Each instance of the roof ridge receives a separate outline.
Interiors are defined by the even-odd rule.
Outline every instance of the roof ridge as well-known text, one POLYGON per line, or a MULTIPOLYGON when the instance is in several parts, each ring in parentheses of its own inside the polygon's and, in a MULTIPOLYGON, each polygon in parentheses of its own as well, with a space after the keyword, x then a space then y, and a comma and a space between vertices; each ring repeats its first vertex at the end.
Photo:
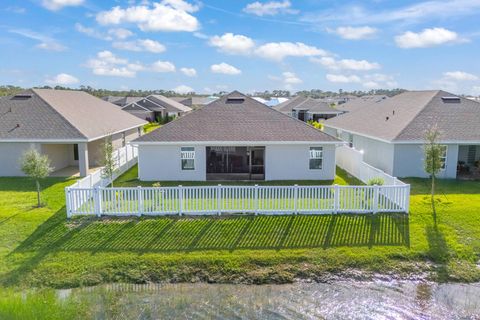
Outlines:
MULTIPOLYGON (((38 89, 33 88, 32 89, 28 89, 27 91, 30 90, 40 99, 51 109, 64 120, 78 133, 87 140, 88 140, 88 137, 82 132, 77 128, 76 128, 74 124, 73 124, 59 112, 49 103, 36 91, 38 89)), ((73 90, 65 90, 68 91, 75 91, 73 90)), ((55 89, 51 89, 49 90, 53 90, 55 89)))
POLYGON ((441 91, 442 90, 425 90, 422 92, 428 92, 430 91, 435 92, 430 99, 426 102, 424 106, 420 108, 420 110, 416 113, 414 115, 403 128, 400 132, 391 139, 391 141, 395 141, 405 130, 417 117, 420 113, 422 113, 425 109, 432 101, 441 91))

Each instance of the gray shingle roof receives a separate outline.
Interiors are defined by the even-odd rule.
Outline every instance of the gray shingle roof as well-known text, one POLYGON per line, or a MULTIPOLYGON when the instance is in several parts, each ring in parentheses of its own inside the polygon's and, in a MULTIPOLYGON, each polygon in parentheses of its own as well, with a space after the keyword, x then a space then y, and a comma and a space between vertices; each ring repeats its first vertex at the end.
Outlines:
POLYGON ((342 113, 342 111, 337 110, 329 105, 327 102, 311 98, 312 97, 297 96, 293 98, 277 105, 273 107, 274 109, 285 113, 290 112, 294 110, 306 110, 310 112, 317 113, 342 113))
POLYGON ((325 126, 345 130, 388 141, 405 141, 420 142, 424 140, 425 130, 431 126, 436 124, 441 133, 441 140, 446 142, 461 141, 480 141, 480 103, 460 97, 454 102, 443 99, 445 97, 457 97, 449 92, 435 90, 437 91, 408 91, 377 103, 368 105, 358 110, 325 121, 325 126))
POLYGON ((24 98, 20 98, 19 95, 9 97, 0 100, 0 140, 26 140, 30 141, 47 140, 75 140, 82 141, 95 139, 111 133, 141 126, 146 122, 121 110, 115 105, 81 91, 41 89, 33 89, 23 92, 24 98))
POLYGON ((164 107, 167 111, 168 112, 188 112, 192 110, 193 109, 180 103, 176 101, 161 95, 151 95, 146 98, 148 99, 159 105, 164 107))
POLYGON ((150 133, 136 139, 135 142, 159 142, 230 141, 290 141, 337 142, 337 139, 318 130, 298 120, 294 119, 236 91, 235 91, 203 107, 185 115, 150 133), (233 102, 232 97, 237 97, 244 100, 233 102))
POLYGON ((389 98, 385 95, 369 95, 365 96, 357 97, 350 98, 347 102, 340 104, 337 105, 335 109, 346 112, 352 112, 362 108, 371 104, 380 102, 385 99, 389 98))

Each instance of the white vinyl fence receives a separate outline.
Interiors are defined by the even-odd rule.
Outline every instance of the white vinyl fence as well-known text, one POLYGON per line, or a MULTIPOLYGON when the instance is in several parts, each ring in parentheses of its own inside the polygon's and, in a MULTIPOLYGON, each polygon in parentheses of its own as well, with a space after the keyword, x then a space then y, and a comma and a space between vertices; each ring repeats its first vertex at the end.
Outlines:
MULTIPOLYGON (((127 145, 118 149, 113 152, 113 157, 115 161, 116 170, 113 176, 113 180, 117 178, 137 163, 138 159, 138 152, 137 148, 131 145, 127 145)), ((107 179, 102 179, 102 167, 87 176, 83 178, 78 180, 70 187, 75 188, 85 188, 104 187, 110 184, 112 182, 107 179)))
POLYGON ((80 215, 112 215, 117 216, 140 215, 167 215, 171 214, 186 215, 199 215, 229 213, 280 214, 311 214, 401 212, 408 213, 410 185, 384 186, 267 186, 218 186, 188 186, 148 188, 144 187, 130 188, 80 188, 72 187, 66 188, 66 194, 67 216, 80 215))
POLYGON ((370 179, 377 178, 382 178, 385 185, 390 185, 394 186, 399 185, 407 185, 395 177, 388 174, 379 169, 372 166, 363 161, 363 154, 362 152, 347 146, 341 146, 336 148, 336 164, 340 167, 366 184, 370 179))

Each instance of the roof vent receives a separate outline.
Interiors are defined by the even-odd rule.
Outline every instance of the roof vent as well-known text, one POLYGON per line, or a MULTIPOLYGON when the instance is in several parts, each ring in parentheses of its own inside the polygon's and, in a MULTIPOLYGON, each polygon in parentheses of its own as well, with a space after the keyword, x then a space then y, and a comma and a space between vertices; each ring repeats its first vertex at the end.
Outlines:
POLYGON ((12 100, 26 100, 32 98, 32 94, 17 94, 12 97, 12 100))
POLYGON ((460 103, 461 101, 460 97, 454 96, 446 96, 442 97, 443 102, 446 103, 460 103))
POLYGON ((231 96, 233 97, 228 97, 226 101, 227 104, 240 104, 244 102, 245 100, 245 98, 243 97, 239 97, 231 96))

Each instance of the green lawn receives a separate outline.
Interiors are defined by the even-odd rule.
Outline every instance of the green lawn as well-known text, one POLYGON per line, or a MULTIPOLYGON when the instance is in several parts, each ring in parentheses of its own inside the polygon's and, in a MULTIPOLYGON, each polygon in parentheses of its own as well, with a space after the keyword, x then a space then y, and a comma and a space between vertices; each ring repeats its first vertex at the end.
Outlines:
MULTIPOLYGON (((480 198, 478 182, 441 181, 438 186, 437 225, 434 224, 428 197, 428 181, 419 179, 407 180, 412 184, 411 215, 387 215, 256 216, 121 218, 78 217, 67 222, 64 205, 64 188, 74 180, 50 179, 43 183, 45 208, 35 208, 34 182, 24 178, 0 178, 0 284, 7 286, 33 287, 37 286, 68 287, 108 282, 191 281, 270 283, 290 282, 297 278, 323 279, 333 274, 356 274, 350 270, 363 270, 367 274, 374 272, 388 273, 403 276, 426 273, 434 280, 480 281, 480 272, 476 265, 480 251, 480 198)), ((116 185, 137 185, 134 169, 120 178, 116 185)), ((342 171, 334 182, 345 183, 353 182, 342 171)))
POLYGON ((154 122, 152 122, 147 124, 143 126, 144 133, 148 133, 162 126, 161 125, 161 124, 154 122))

